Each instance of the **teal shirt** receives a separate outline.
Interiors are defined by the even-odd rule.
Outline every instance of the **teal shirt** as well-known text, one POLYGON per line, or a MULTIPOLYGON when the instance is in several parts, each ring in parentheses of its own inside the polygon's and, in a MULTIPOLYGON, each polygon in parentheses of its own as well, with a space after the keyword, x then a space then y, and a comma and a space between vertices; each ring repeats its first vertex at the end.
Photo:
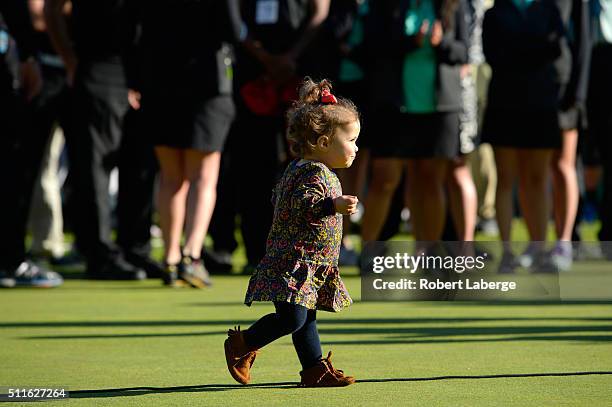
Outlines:
MULTIPOLYGON (((359 6, 357 14, 347 41, 350 48, 360 45, 363 41, 364 37, 364 29, 363 18, 369 11, 368 0, 363 0, 359 6)), ((365 76, 363 69, 349 58, 344 58, 341 62, 339 76, 339 80, 343 82, 350 82, 363 80, 365 76)))
POLYGON ((534 0, 513 0, 514 5, 518 8, 523 12, 529 7, 534 0))
POLYGON ((429 20, 429 31, 423 41, 423 46, 407 54, 404 59, 403 71, 404 111, 410 113, 432 113, 436 111, 436 100, 435 96, 437 67, 435 52, 429 42, 432 26, 436 19, 433 0, 410 0, 410 5, 405 18, 405 35, 410 36, 417 34, 424 20, 429 20))

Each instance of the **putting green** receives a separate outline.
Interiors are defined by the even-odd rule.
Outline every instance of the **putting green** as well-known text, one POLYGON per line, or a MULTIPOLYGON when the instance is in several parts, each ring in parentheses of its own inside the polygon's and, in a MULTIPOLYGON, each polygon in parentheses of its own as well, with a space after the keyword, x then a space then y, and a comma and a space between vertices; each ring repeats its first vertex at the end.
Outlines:
MULTIPOLYGON (((60 288, 48 290, 17 289, 0 291, 0 361, 0 386, 65 386, 72 391, 70 405, 352 405, 430 405, 517 405, 610 405, 612 398, 612 374, 541 376, 549 373, 612 372, 612 302, 539 304, 531 303, 502 303, 492 304, 453 302, 359 303, 360 281, 354 269, 345 269, 346 282, 357 303, 343 314, 319 313, 319 327, 324 351, 333 350, 334 365, 357 377, 361 382, 343 389, 295 389, 300 368, 289 337, 265 347, 254 365, 252 386, 244 387, 234 382, 226 371, 222 345, 228 328, 236 323, 245 327, 272 308, 267 304, 257 304, 250 308, 241 305, 248 278, 241 276, 216 276, 214 288, 202 290, 163 288, 158 281, 136 282, 98 282, 70 279, 60 288)), ((603 267, 598 263, 579 267, 603 267)))

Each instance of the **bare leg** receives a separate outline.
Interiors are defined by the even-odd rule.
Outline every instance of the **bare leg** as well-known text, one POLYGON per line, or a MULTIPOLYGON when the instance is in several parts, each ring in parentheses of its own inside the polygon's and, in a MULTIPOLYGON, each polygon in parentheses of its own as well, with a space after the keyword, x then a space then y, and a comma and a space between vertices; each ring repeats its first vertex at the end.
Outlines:
POLYGON ((416 201, 418 197, 415 192, 416 190, 415 181, 414 179, 416 171, 416 165, 414 160, 408 160, 406 165, 404 179, 404 194, 403 196, 404 206, 408 208, 410 212, 410 222, 411 222, 413 231, 417 229, 418 223, 420 219, 415 218, 414 213, 414 208, 417 203, 416 201))
POLYGON ((418 227, 415 230, 415 239, 421 241, 436 241, 440 239, 442 235, 446 217, 446 200, 444 186, 448 164, 448 160, 444 159, 422 159, 418 160, 414 160, 415 164, 414 183, 415 188, 414 211, 414 218, 419 220, 417 222, 418 227))
POLYGON ((578 207, 579 195, 579 191, 576 170, 576 154, 578 138, 578 132, 575 130, 567 130, 562 132, 562 150, 554 150, 552 160, 553 191, 555 223, 557 239, 563 241, 570 241, 578 207))
POLYGON ((449 194, 449 204, 454 223, 457 233, 459 239, 465 241, 473 241, 475 232, 478 202, 476 190, 472 177, 471 172, 464 159, 462 158, 451 162, 449 166, 449 173, 447 177, 447 182, 449 194))
POLYGON ((181 253, 180 246, 185 217, 185 210, 187 195, 189 184, 184 175, 184 160, 183 151, 167 147, 156 147, 155 150, 160 166, 160 179, 158 195, 158 208, 164 243, 164 259, 169 264, 177 264, 181 258, 181 253))
POLYGON ((525 219, 530 236, 530 241, 545 241, 549 216, 548 195, 549 165, 552 154, 552 149, 518 149, 518 159, 521 164, 518 169, 519 177, 519 200, 522 212, 525 219))
POLYGON ((402 167, 402 161, 398 159, 384 158, 374 158, 372 161, 372 178, 369 185, 368 192, 365 202, 365 210, 362 222, 362 242, 373 241, 377 239, 385 222, 389 210, 392 197, 401 179, 402 167))
POLYGON ((517 156, 516 149, 504 147, 494 147, 494 151, 497 170, 497 183, 495 204, 496 210, 496 216, 504 251, 508 252, 511 251, 510 243, 513 214, 513 192, 514 184, 517 178, 517 156))
POLYGON ((208 152, 206 153, 194 150, 187 150, 185 154, 185 173, 189 180, 191 186, 188 197, 187 205, 186 228, 185 232, 186 236, 186 240, 184 250, 184 254, 195 258, 199 258, 208 229, 216 201, 216 190, 219 171, 221 152, 208 152))

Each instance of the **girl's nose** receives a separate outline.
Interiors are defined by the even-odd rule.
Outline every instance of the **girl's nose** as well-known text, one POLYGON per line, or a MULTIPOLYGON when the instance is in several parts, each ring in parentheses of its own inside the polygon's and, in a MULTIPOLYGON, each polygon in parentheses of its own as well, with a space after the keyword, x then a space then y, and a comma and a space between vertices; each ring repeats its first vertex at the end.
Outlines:
POLYGON ((355 146, 355 153, 359 151, 359 150, 358 146, 355 146))

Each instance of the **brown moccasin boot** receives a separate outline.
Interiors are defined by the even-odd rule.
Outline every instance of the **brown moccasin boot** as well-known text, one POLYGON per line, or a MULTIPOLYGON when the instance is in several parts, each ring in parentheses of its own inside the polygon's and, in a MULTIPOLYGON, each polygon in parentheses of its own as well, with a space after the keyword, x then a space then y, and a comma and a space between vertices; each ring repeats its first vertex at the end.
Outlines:
POLYGON ((228 337, 225 341, 224 345, 227 365, 229 372, 235 380, 242 384, 247 384, 250 380, 250 370, 253 364, 257 354, 257 349, 254 349, 248 346, 245 342, 243 334, 239 327, 235 327, 235 329, 228 330, 228 337))
POLYGON ((354 377, 350 376, 345 376, 342 370, 338 370, 334 368, 331 362, 331 352, 329 352, 327 358, 323 359, 316 365, 304 371, 300 372, 301 380, 300 387, 343 387, 355 383, 354 377))

